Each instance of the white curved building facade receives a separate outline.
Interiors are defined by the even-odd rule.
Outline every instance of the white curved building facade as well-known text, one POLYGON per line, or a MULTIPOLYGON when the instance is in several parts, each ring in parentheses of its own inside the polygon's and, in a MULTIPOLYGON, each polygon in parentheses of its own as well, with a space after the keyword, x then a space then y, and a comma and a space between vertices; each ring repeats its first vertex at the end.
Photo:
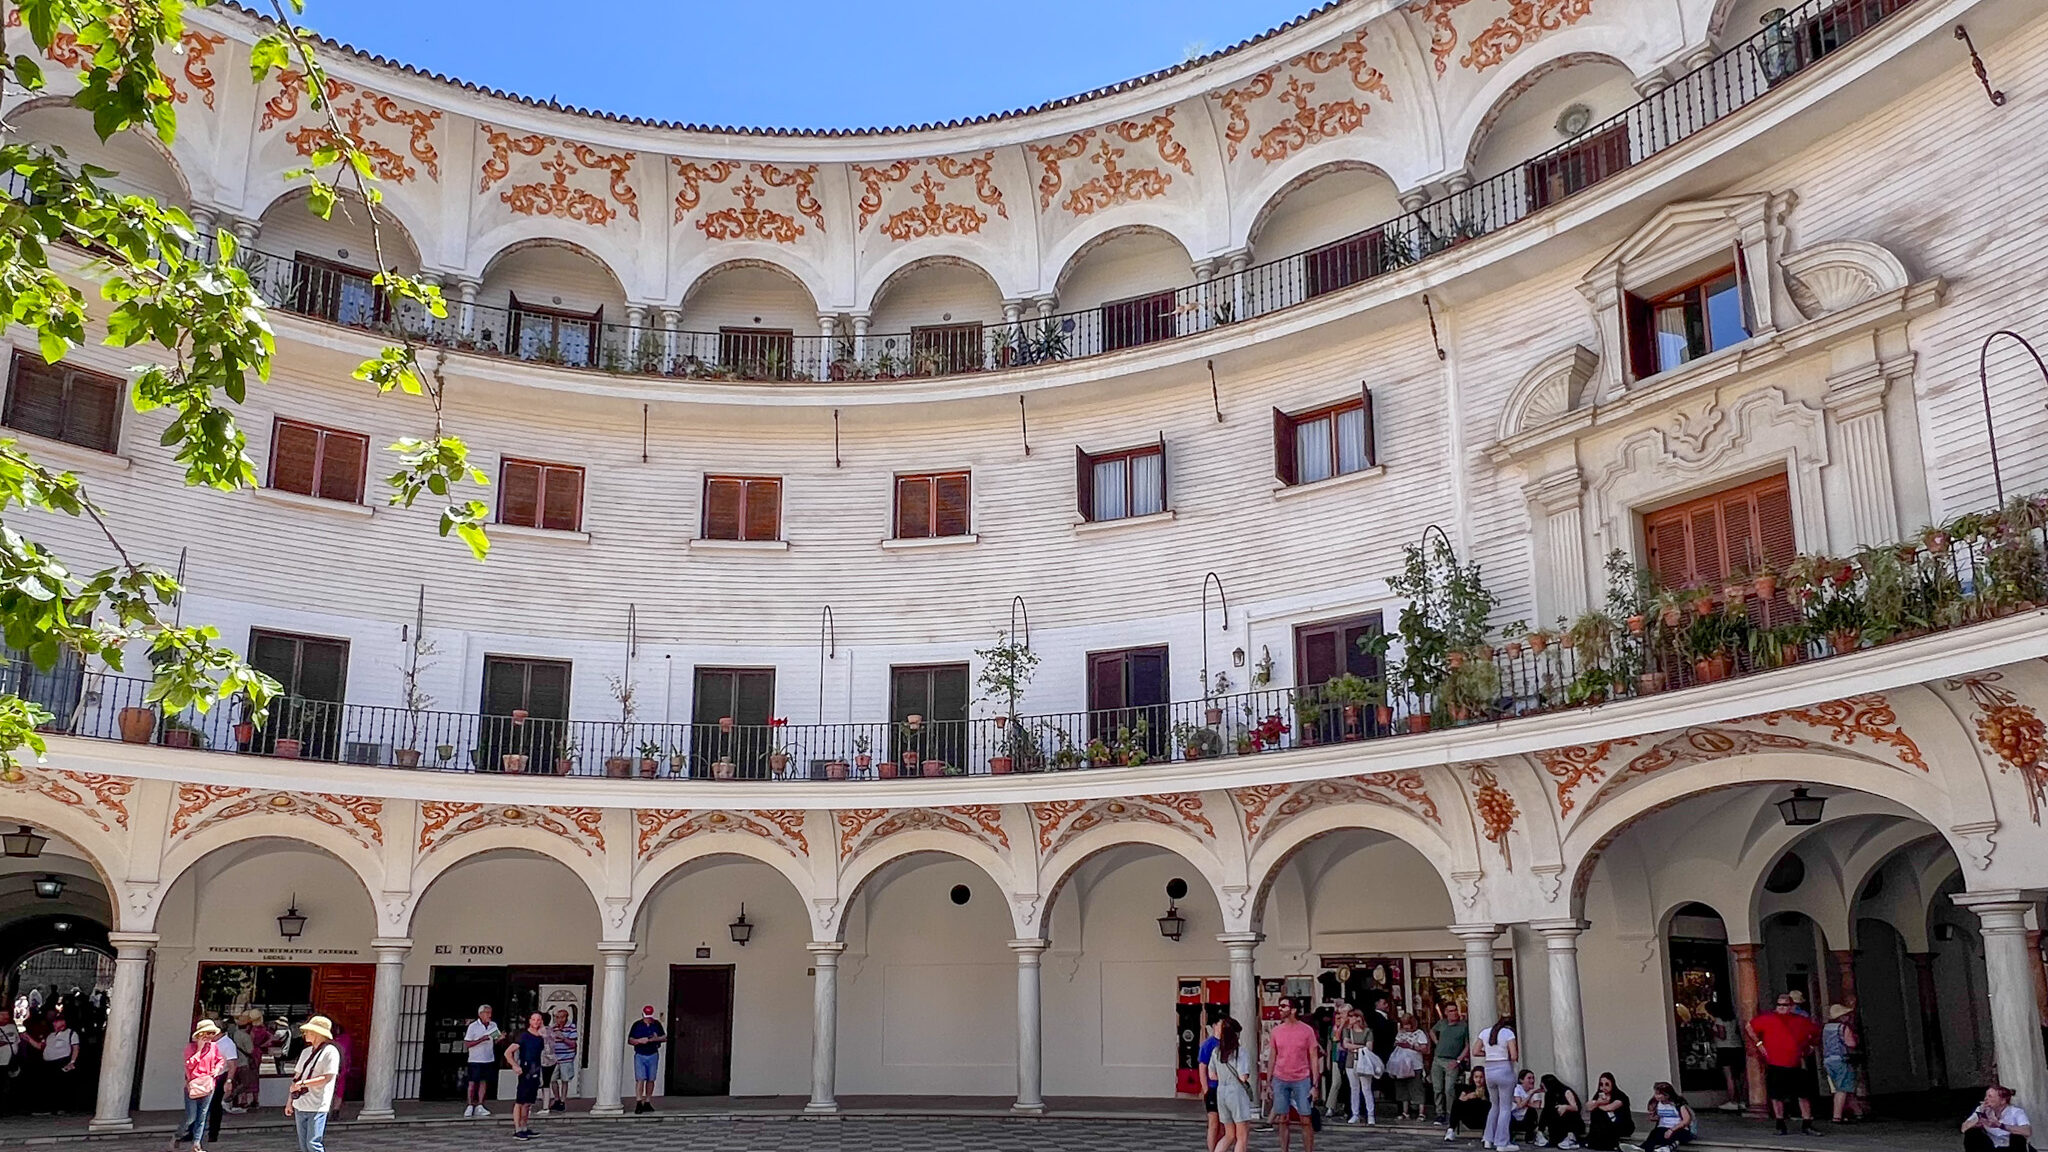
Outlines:
MULTIPOLYGON (((231 8, 196 12, 177 61, 178 142, 98 141, 61 94, 13 105, 9 122, 242 239, 279 336, 276 373, 240 410, 266 486, 233 494, 185 488, 151 414, 106 414, 135 353, 87 346, 50 371, 16 331, 5 423, 88 481, 130 547, 185 575, 184 618, 210 622, 295 695, 260 733, 232 713, 120 731, 141 686, 92 668, 21 676, 64 719, 44 764, 0 785, 0 816, 53 837, 36 861, 6 861, 0 954, 27 961, 79 939, 114 956, 96 1126, 122 1128, 138 1061, 143 1109, 176 1104, 176 1056, 194 1010, 322 1007, 360 1033, 366 1112, 451 1093, 441 1031, 482 998, 513 1007, 559 991, 591 1016, 584 1094, 618 1110, 628 1005, 655 1004, 681 1037, 663 1065, 667 1092, 804 1097, 824 1111, 841 1095, 1173 1096, 1184 1005, 1387 993, 1426 1015, 1486 965, 1534 1066, 1716 1093, 1697 1013, 1790 987, 1862 1010, 1878 1098, 2006 1081, 2041 1100, 2048 676, 2037 521, 1957 522, 2048 485, 2048 415, 2024 352, 1994 345, 1986 400, 1969 385, 1986 335, 2048 333, 2036 227, 2048 21, 2023 0, 1843 0, 1765 18, 1773 4, 1348 0, 1223 54, 1081 98, 971 123, 823 136, 645 124, 520 101, 331 47, 334 104, 381 161, 387 263, 441 284, 449 317, 408 316, 375 293, 369 229, 312 217, 281 175, 320 145, 323 124, 289 87, 243 80, 259 21, 231 8), (1694 665, 1690 597, 1593 660, 1529 629, 1606 605, 1613 551, 1672 587, 1720 585, 1898 543, 1932 617, 1877 604, 1878 559, 1856 577, 1864 635, 1836 646, 1818 601, 1758 590, 1732 672, 1694 665), (376 452, 429 420, 424 401, 374 395, 349 375, 398 325, 440 348, 450 424, 493 473, 494 549, 483 566, 375 496, 376 452), (1483 703, 1395 691, 1386 718, 1327 695, 1330 677, 1384 671, 1357 639, 1400 629, 1402 552, 1433 526, 1494 594, 1483 703), (1038 669, 1013 703, 976 690, 1000 633, 1028 641, 1038 669), (1789 785, 1827 800, 1818 825, 1780 817, 1789 785)), ((38 528, 80 557, 100 547, 73 523, 38 528)))

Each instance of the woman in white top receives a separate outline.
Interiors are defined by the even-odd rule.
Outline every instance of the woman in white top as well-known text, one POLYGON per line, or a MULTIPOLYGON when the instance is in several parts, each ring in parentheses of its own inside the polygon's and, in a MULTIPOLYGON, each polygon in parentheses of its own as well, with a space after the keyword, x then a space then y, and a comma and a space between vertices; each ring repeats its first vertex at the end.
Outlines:
POLYGON ((1404 1013, 1400 1019, 1395 1049, 1386 1062, 1386 1074, 1394 1079, 1395 1095, 1402 1107, 1401 1119, 1421 1118, 1423 1114, 1424 1074, 1431 1045, 1430 1036, 1421 1027, 1413 1013, 1404 1013))
POLYGON ((1963 1143, 1966 1152, 1988 1152, 1993 1149, 2008 1149, 2014 1146, 2014 1138, 2031 1141, 2032 1132, 2029 1118, 2023 1110, 2013 1104, 2013 1091, 2007 1087, 1993 1085, 1988 1088, 1980 1105, 1962 1125, 1963 1143))
POLYGON ((1469 1047, 1474 1065, 1483 1065, 1489 1103, 1488 1121, 1482 1142, 1483 1148, 1514 1152, 1520 1147, 1511 1140, 1510 1129, 1516 1069, 1519 1059, 1519 1045, 1513 1027, 1513 1017, 1504 1015, 1490 1028, 1473 1036, 1469 1047))
POLYGON ((1679 1145, 1689 1143, 1694 1139, 1693 1127, 1695 1116, 1688 1103, 1669 1082, 1656 1082, 1653 1086, 1652 1094, 1648 1107, 1649 1133, 1642 1146, 1652 1152, 1671 1152, 1679 1145))

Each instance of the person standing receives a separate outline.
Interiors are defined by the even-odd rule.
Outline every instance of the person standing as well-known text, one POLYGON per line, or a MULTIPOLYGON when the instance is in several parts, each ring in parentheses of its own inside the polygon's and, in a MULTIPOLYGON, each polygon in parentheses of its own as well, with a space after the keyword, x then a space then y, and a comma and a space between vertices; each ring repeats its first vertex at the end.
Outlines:
POLYGON ((179 1141, 190 1139, 192 1152, 202 1152, 209 1112, 213 1100, 227 1090, 229 1068, 219 1053, 216 1043, 223 1030, 210 1019, 202 1019, 196 1025, 184 1052, 184 1117, 171 1142, 172 1152, 176 1152, 179 1141))
POLYGON ((1853 1025, 1851 1008, 1839 1003, 1829 1006, 1827 1023, 1822 1027, 1820 1048, 1823 1067, 1832 1096, 1832 1123, 1839 1124, 1863 1118, 1863 1105, 1857 1095, 1860 1065, 1862 1061, 1860 1037, 1853 1025))
POLYGON ((1660 1081, 1653 1085, 1652 1096, 1647 1109, 1649 1131, 1641 1145, 1645 1152, 1673 1152, 1677 1146, 1689 1143, 1694 1139, 1693 1127, 1695 1116, 1687 1101, 1679 1095, 1672 1084, 1660 1081))
POLYGON ((662 1046, 667 1040, 666 1031, 658 1019, 653 1005, 645 1005, 643 1009, 643 1017, 632 1025, 628 1039, 633 1051, 636 1095, 635 1114, 650 1113, 654 1111, 652 1102, 662 1046))
POLYGON ((1452 1124, 1452 1114, 1460 1091, 1459 1069, 1468 1046, 1469 1028, 1457 1003, 1445 1002, 1442 1008, 1442 1016, 1431 1028, 1433 1057, 1430 1069, 1430 1091, 1436 1111, 1434 1123, 1450 1128, 1452 1124))
POLYGON ((1345 1056, 1345 1072, 1350 1092, 1350 1122, 1357 1125, 1362 1113, 1368 1126, 1377 1125, 1374 1085, 1378 1078, 1386 1072, 1385 1066, 1374 1050, 1375 1037, 1372 1025, 1366 1016, 1353 1008, 1340 1039, 1345 1056))
POLYGON ((1711 1003, 1712 1033, 1718 1067, 1724 1080, 1726 1100, 1719 1106, 1721 1110, 1739 1112, 1744 1109, 1745 1071, 1745 1051, 1741 1028, 1730 1005, 1725 1000, 1717 999, 1711 1003))
POLYGON ((220 1111, 231 1114, 240 1114, 245 1111, 240 1102, 235 1087, 240 1081, 248 1052, 246 1033, 236 1017, 223 1012, 221 1017, 227 1022, 217 1028, 221 1037, 227 1040, 235 1055, 223 1072, 218 1096, 220 1111))
POLYGON ((1273 1084, 1273 1118, 1279 1129, 1281 1152, 1287 1151, 1292 1123, 1298 1121, 1302 1129, 1304 1152, 1314 1152, 1314 1132, 1312 1116, 1314 1108, 1315 1069, 1321 1065, 1322 1053, 1315 1028, 1298 1018, 1297 1007, 1291 999, 1283 997, 1278 1004, 1279 1022, 1268 1034, 1273 1084))
POLYGON ((20 1068, 18 1058, 22 1033, 6 1007, 0 1005, 0 1116, 7 1115, 13 1081, 20 1068))
POLYGON ((493 1008, 486 1004, 479 1006, 476 1016, 467 1028, 465 1033, 466 1059, 465 1118, 485 1118, 490 1114, 483 1101, 487 1098, 487 1086, 497 1067, 498 1044, 504 1033, 493 1020, 493 1008))
POLYGON ((550 1112, 561 1113, 566 1111, 566 1101, 573 1093, 580 1057, 578 1028, 570 1019, 570 1014, 567 1008, 557 1008, 548 1031, 548 1038, 554 1061, 550 1084, 552 1098, 548 1108, 550 1112))
MULTIPOLYGON (((1396 1020, 1390 1009, 1390 999, 1385 990, 1377 989, 1369 997, 1369 1008, 1363 1015, 1363 1021, 1371 1035, 1370 1048, 1380 1070, 1365 1082, 1369 1117, 1374 1114, 1373 1098, 1384 1081, 1387 1062, 1393 1057, 1398 1031, 1396 1020)), ((1353 1103, 1353 1116, 1357 1114, 1357 1103, 1353 1103)))
POLYGON ((1513 1028, 1514 1018, 1510 1015, 1500 1016, 1488 1031, 1473 1038, 1470 1046, 1472 1061, 1483 1068, 1489 1103, 1489 1110, 1483 1146, 1505 1152, 1513 1152, 1520 1147, 1512 1142, 1510 1132, 1513 1092, 1519 1055, 1519 1043, 1513 1028))
POLYGON ((1772 1013, 1758 1015, 1750 1021, 1748 1035, 1765 1062, 1767 1095, 1779 1135, 1786 1132, 1787 1104, 1796 1100, 1802 1123, 1802 1133, 1814 1132, 1812 1120, 1811 1079, 1805 1063, 1818 1046, 1819 1030, 1810 1017, 1798 1012, 1793 992, 1780 992, 1772 1013))
POLYGON ((1197 1065, 1204 1088, 1204 1104, 1206 1135, 1205 1149, 1215 1152, 1224 1133, 1224 1127, 1219 1117, 1218 1083, 1211 1065, 1211 1058, 1220 1044, 1223 1018, 1219 1017, 1209 1022, 1207 1033, 1198 1048, 1197 1065))
POLYGON ((1988 1152, 2026 1147, 2032 1135, 2030 1121, 2025 1111, 2013 1103, 2013 1091, 2009 1088, 1995 1084, 1987 1088, 1982 1102, 1961 1127, 1965 1152, 1988 1152))
POLYGON ((1400 1019, 1395 1050, 1386 1063, 1386 1074, 1393 1080, 1395 1098, 1401 1105, 1401 1120, 1418 1119, 1427 1116, 1428 1102, 1424 1100, 1427 1090, 1425 1071, 1432 1041, 1412 1013, 1404 1013, 1400 1019))
POLYGON ((543 1077, 543 1057, 548 1053, 546 1017, 536 1011, 528 1017, 525 1028, 518 1032, 505 1048, 506 1060, 517 1076, 517 1086, 513 1110, 514 1138, 531 1141, 536 1135, 531 1129, 531 1111, 539 1096, 543 1077))
POLYGON ((285 1114, 293 1119, 300 1152, 324 1152, 324 1134, 340 1074, 339 1053, 332 1043, 333 1029, 327 1017, 314 1015, 299 1027, 305 1045, 300 1054, 288 1092, 285 1114))
POLYGON ((338 1064, 330 1114, 333 1121, 338 1124, 342 1117, 348 1085, 349 1072, 354 1063, 355 1055, 353 1039, 343 1024, 336 1021, 333 1025, 333 1036, 332 1045, 338 1054, 338 1064))
POLYGON ((1241 1043, 1242 1028, 1234 1018, 1223 1016, 1216 1025, 1216 1046, 1210 1050, 1204 1073, 1216 1084, 1216 1120, 1223 1135, 1209 1146, 1211 1152, 1223 1152, 1227 1146, 1234 1152, 1246 1152, 1251 1125, 1257 1114, 1252 1086, 1255 1077, 1250 1054, 1241 1043))
POLYGON ((30 1034, 27 1042, 39 1052, 40 1058, 37 1063, 33 1098, 49 1111, 62 1113, 70 1111, 75 1095, 75 1073, 80 1050, 78 1034, 70 1028, 61 1013, 53 1012, 48 1023, 48 1031, 39 1037, 30 1034))
MULTIPOLYGON (((211 1143, 218 1141, 225 1111, 241 1112, 240 1108, 230 1109, 230 1094, 224 1089, 213 1094, 206 1112, 206 1142, 211 1143)), ((213 1041, 223 1065, 229 1069, 228 1075, 232 1077, 239 1066, 240 1052, 234 1040, 223 1031, 213 1041)))

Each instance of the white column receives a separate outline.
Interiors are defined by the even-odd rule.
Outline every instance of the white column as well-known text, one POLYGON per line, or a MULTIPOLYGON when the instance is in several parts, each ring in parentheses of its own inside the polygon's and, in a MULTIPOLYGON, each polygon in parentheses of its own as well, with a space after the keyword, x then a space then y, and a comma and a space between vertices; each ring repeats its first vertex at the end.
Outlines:
POLYGON ((681 320, 680 310, 673 308, 661 308, 658 313, 659 324, 663 334, 663 371, 673 371, 675 366, 681 355, 678 331, 681 320))
POLYGON ((371 943, 377 959, 367 1058, 363 1106, 359 1118, 372 1121, 394 1119, 393 1107, 403 984, 403 967, 414 942, 410 938, 376 938, 371 943))
POLYGON ((1502 928, 1497 924, 1453 924, 1449 930, 1464 941, 1466 962, 1467 1012, 1470 1033, 1474 1037, 1492 1027, 1498 1016, 1498 1009, 1494 978, 1494 942, 1502 928))
POLYGON ((1032 302, 1038 319, 1043 320, 1052 316, 1057 305, 1057 299, 1055 295, 1047 294, 1035 298, 1032 302))
POLYGON ((1041 1088, 1042 1072, 1041 997, 1041 957, 1050 945, 1046 939, 1017 939, 1008 941, 1017 958, 1018 1053, 1017 1064, 1018 1094, 1012 1111, 1023 1113, 1042 1113, 1045 1109, 1041 1088))
POLYGON ((872 315, 865 312, 856 312, 851 315, 854 337, 854 355, 857 362, 864 362, 868 359, 867 340, 872 315))
POLYGON ((814 1026, 811 1098, 804 1111, 815 1113, 833 1113, 839 1110, 836 1098, 836 1052, 838 964, 846 945, 841 941, 821 942, 808 943, 814 974, 814 1026))
POLYGON ((476 301, 481 283, 475 279, 467 277, 458 277, 451 281, 456 290, 458 302, 457 317, 461 334, 465 338, 474 339, 476 334, 476 301))
POLYGON ((1575 919, 1532 922, 1531 927, 1545 938, 1548 963, 1551 1027, 1553 1046, 1553 1065, 1566 1083, 1574 1086, 1588 1082, 1581 990, 1577 953, 1577 940, 1587 925, 1575 919))
POLYGON ((150 953, 160 937, 153 933, 112 932, 107 939, 116 951, 116 963, 103 1046, 96 1109, 88 1130, 95 1133, 129 1131, 134 1126, 129 1112, 136 1063, 143 1031, 142 1007, 150 953))
POLYGON ((1216 939, 1226 947, 1229 965, 1230 997, 1229 1006, 1230 1014, 1242 1028, 1240 1043, 1256 1054, 1260 1050, 1259 1003, 1254 960, 1256 948, 1263 938, 1259 933, 1220 933, 1216 939))
POLYGON ((1006 326, 1015 327, 1021 320, 1025 303, 1022 299, 1013 298, 1002 300, 1002 307, 1003 321, 1006 326))
POLYGON ((1973 911, 1980 921, 1998 1081, 2013 1089, 2022 1108, 2034 1101, 2030 1113, 2043 1111, 2043 1102, 2048 1100, 2048 1070, 2045 1066, 2040 1011, 2034 991, 2033 959, 2028 954, 2026 916, 2038 911, 2044 894, 2036 889, 1960 893, 1950 897, 1955 904, 1973 911))
POLYGON ((259 233, 260 225, 258 221, 242 219, 232 219, 229 225, 231 231, 244 248, 253 247, 259 233))
POLYGON ((626 964, 638 945, 632 941, 606 941, 598 944, 603 963, 598 1023, 592 1042, 597 1045, 598 1082, 592 1115, 623 1115, 622 1096, 627 1050, 627 1005, 626 964))

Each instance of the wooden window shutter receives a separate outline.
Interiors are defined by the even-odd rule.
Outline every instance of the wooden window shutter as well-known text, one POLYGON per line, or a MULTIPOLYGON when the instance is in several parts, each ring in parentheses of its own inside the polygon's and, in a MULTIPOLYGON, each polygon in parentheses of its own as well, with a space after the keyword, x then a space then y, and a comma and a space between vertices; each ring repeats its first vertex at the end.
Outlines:
POLYGON ((1168 489, 1168 474, 1166 454, 1166 442, 1163 429, 1158 436, 1160 507, 1162 511, 1170 510, 1172 506, 1170 501, 1168 489))
POLYGON ((1644 528, 1650 551, 1648 567, 1657 586, 1672 589, 1681 588, 1690 582, 1690 559, 1687 536, 1687 522, 1685 516, 1664 514, 1648 518, 1644 528))
POLYGON ((741 538, 740 530, 744 485, 742 481, 727 479, 706 479, 702 536, 707 539, 736 540, 741 538))
POLYGON ((965 473, 938 476, 934 481, 935 497, 935 536, 961 536, 970 533, 970 476, 965 473))
POLYGON ((1077 447, 1076 452, 1077 471, 1076 476, 1076 490, 1077 510, 1084 521, 1091 522, 1095 520, 1094 486, 1094 460, 1088 453, 1077 447))
POLYGON ((1693 504, 1688 517, 1692 559, 1691 571, 1693 579, 1708 583, 1719 582, 1727 573, 1726 561, 1723 553, 1720 509, 1716 503, 1709 502, 1703 505, 1693 504))
POLYGON ((317 429, 305 425, 279 420, 274 426, 271 488, 311 496, 316 494, 315 484, 321 437, 317 429))
POLYGON ((541 527, 565 531, 580 531, 580 514, 583 480, 581 468, 551 467, 545 470, 544 506, 542 510, 541 527))
POLYGON ((115 447, 115 433, 122 395, 121 384, 112 380, 74 372, 69 375, 69 387, 62 438, 69 443, 111 453, 115 447))
POLYGON ((17 351, 14 358, 13 379, 6 406, 6 425, 21 431, 54 439, 61 439, 64 423, 64 373, 47 365, 26 353, 17 351))
POLYGON ((1372 468, 1378 466, 1374 401, 1369 386, 1362 384, 1361 390, 1363 421, 1363 441, 1366 468, 1372 468))
POLYGON ((1624 296, 1623 311, 1624 338, 1628 349, 1628 366, 1631 380, 1639 380, 1655 375, 1658 371, 1654 310, 1650 301, 1631 294, 1624 296))
POLYGON ((324 433, 318 495, 323 498, 352 503, 361 503, 368 451, 368 438, 345 433, 330 432, 324 433))
POLYGON ((1295 448, 1294 420, 1281 410, 1276 407, 1273 411, 1274 423, 1273 443, 1275 474, 1282 484, 1291 486, 1297 483, 1297 468, 1295 448))
POLYGON ((1775 570, 1781 571, 1796 557, 1797 549, 1788 484, 1781 478, 1775 483, 1760 487, 1755 498, 1758 549, 1761 559, 1768 560, 1775 570))
POLYGON ((745 499, 745 528, 744 539, 756 541, 773 541, 779 539, 779 509, 780 481, 771 479, 746 481, 745 499))
POLYGON ((500 523, 532 527, 539 527, 539 501, 542 470, 538 465, 520 462, 506 462, 502 470, 503 491, 500 500, 500 523))
POLYGON ((930 534, 932 494, 932 480, 926 477, 907 477, 897 479, 896 537, 904 539, 924 538, 930 534))

